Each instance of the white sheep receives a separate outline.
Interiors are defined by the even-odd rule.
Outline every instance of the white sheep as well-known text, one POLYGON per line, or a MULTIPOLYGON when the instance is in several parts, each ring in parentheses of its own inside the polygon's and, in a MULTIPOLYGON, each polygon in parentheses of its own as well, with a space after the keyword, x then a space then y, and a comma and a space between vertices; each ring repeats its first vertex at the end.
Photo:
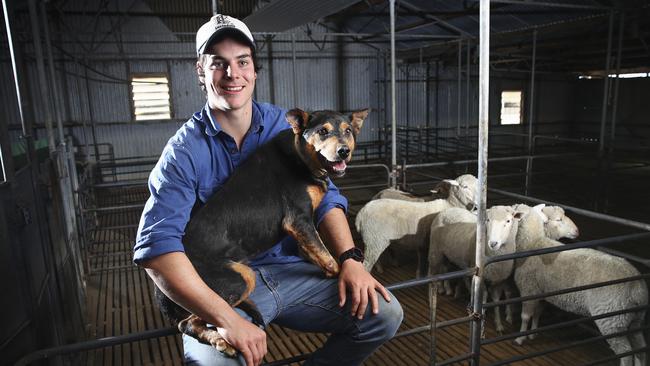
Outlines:
MULTIPOLYGON (((542 211, 548 218, 544 225, 545 235, 552 239, 558 240, 562 238, 576 239, 579 234, 579 229, 575 224, 565 213, 564 209, 558 206, 543 206, 542 211)), ((438 226, 443 225, 460 222, 476 222, 477 218, 475 211, 471 212, 465 209, 459 208, 450 208, 444 210, 438 214, 436 220, 438 226)), ((497 299, 503 296, 508 299, 513 297, 514 289, 511 281, 507 281, 496 289, 502 289, 503 293, 499 293, 497 299)), ((446 280, 439 289, 439 292, 450 296, 454 294, 458 297, 460 290, 460 286, 456 286, 455 291, 452 287, 450 281, 446 280)), ((512 208, 517 212, 525 214, 532 210, 530 206, 521 203, 512 205, 512 208)), ((513 303, 506 305, 506 322, 512 324, 513 318, 513 303)), ((445 271, 444 264, 440 267, 440 271, 445 271)))
POLYGON ((395 199, 408 201, 421 202, 431 201, 440 198, 447 198, 449 194, 450 181, 452 185, 454 183, 450 180, 444 180, 439 183, 430 191, 431 196, 421 197, 416 196, 411 193, 400 190, 399 189, 390 187, 382 190, 373 196, 371 200, 382 199, 395 199))
POLYGON ((372 200, 381 199, 393 199, 409 201, 418 202, 423 202, 426 200, 423 198, 414 196, 413 194, 396 189, 391 187, 392 188, 387 188, 379 192, 374 196, 373 195, 372 200))
MULTIPOLYGON (((453 213, 455 219, 462 217, 472 220, 469 215, 474 215, 467 210, 468 215, 456 209, 452 211, 446 209, 433 220, 431 228, 429 255, 429 275, 446 272, 445 259, 461 268, 470 268, 475 266, 476 238, 477 221, 448 223, 448 219, 453 213)), ((486 257, 515 253, 515 242, 520 214, 509 206, 493 206, 486 211, 487 243, 485 250, 486 257)), ((499 300, 499 296, 503 292, 502 285, 511 275, 514 263, 512 259, 491 264, 485 267, 483 275, 485 282, 490 284, 489 289, 490 294, 495 301, 499 300)), ((504 329, 498 308, 495 308, 495 322, 497 332, 501 333, 504 329)), ((483 286, 483 302, 487 301, 487 292, 483 286)))
MULTIPOLYGON (((579 230, 577 226, 566 214, 564 208, 557 206, 544 206, 541 211, 546 215, 547 219, 544 223, 545 236, 556 241, 563 238, 576 239, 579 235, 579 230)), ((511 205, 515 210, 524 213, 528 213, 531 207, 522 203, 511 205)))
MULTIPOLYGON (((514 280, 522 296, 529 296, 640 275, 638 270, 624 259, 592 249, 577 249, 516 260, 514 280)), ((592 316, 647 305, 648 293, 645 281, 637 280, 602 287, 548 297, 545 300, 563 310, 585 316, 592 316)), ((517 236, 517 250, 522 251, 555 247, 563 244, 545 236, 544 225, 546 218, 539 204, 521 219, 517 236)), ((607 335, 643 326, 644 310, 595 320, 596 325, 603 335, 607 335)), ((607 339, 611 349, 618 355, 645 346, 645 341, 640 331, 632 334, 607 339)), ((541 311, 539 307, 541 299, 523 301, 521 315, 522 320, 521 331, 526 331, 532 317, 532 329, 536 329, 541 311)), ((645 364, 644 352, 621 358, 620 365, 628 366, 645 364)), ((521 344, 526 337, 522 336, 516 339, 516 343, 521 344)))
POLYGON ((477 188, 477 180, 474 176, 467 174, 461 176, 454 180, 445 180, 443 184, 447 186, 449 193, 446 199, 438 199, 427 202, 416 202, 388 199, 379 199, 368 202, 358 213, 355 221, 356 229, 361 235, 365 244, 365 256, 364 265, 368 271, 371 271, 380 256, 390 245, 397 244, 397 248, 415 250, 418 254, 418 267, 416 276, 426 272, 426 254, 431 223, 435 214, 446 208, 455 207, 474 207, 477 188))
MULTIPOLYGON (((546 237, 554 240, 558 240, 563 238, 576 239, 579 235, 579 230, 575 223, 566 215, 564 209, 558 206, 543 206, 542 211, 548 218, 544 223, 544 232, 546 237)), ((513 284, 509 281, 501 287, 504 292, 503 296, 507 299, 512 298, 514 291, 513 284)), ((514 304, 508 304, 506 307, 506 322, 512 325, 513 319, 513 310, 514 304)), ((532 208, 529 206, 521 203, 512 205, 515 210, 524 214, 528 213, 532 208)))

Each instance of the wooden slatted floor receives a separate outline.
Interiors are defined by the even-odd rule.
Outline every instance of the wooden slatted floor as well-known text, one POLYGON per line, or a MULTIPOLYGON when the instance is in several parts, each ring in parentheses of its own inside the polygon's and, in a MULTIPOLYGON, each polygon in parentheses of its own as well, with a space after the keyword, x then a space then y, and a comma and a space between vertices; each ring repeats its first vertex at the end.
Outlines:
MULTIPOLYGON (((166 327, 170 325, 163 317, 152 302, 152 283, 141 268, 134 266, 131 261, 135 227, 114 228, 125 225, 137 225, 141 209, 136 209, 100 215, 99 228, 88 233, 93 242, 88 253, 91 271, 87 279, 87 303, 89 314, 89 333, 91 338, 114 336, 166 327)), ((182 344, 179 336, 169 336, 88 352, 85 356, 87 365, 182 365, 182 344)), ((365 365, 428 365, 430 340, 427 332, 392 340, 367 360, 365 365)), ((483 347, 481 351, 481 364, 487 364, 519 355, 558 346, 590 336, 585 332, 574 328, 541 336, 522 347, 513 345, 510 340, 483 347)), ((313 351, 325 341, 325 335, 298 333, 272 325, 268 332, 269 352, 265 360, 273 361, 313 351)), ((605 342, 601 342, 594 345, 564 351, 516 363, 520 365, 578 365, 612 355, 605 342)), ((405 318, 400 331, 426 325, 428 316, 427 287, 421 286, 394 292, 405 310, 405 318)), ((461 355, 468 351, 469 325, 458 324, 439 331, 437 338, 437 357, 438 361, 461 355)), ((145 202, 147 192, 141 189, 122 189, 102 194, 99 203, 102 207, 145 202)), ((466 317, 466 301, 439 296, 437 321, 466 317)), ((391 284, 410 279, 414 276, 414 266, 404 263, 399 266, 385 266, 385 273, 376 276, 383 284, 391 284)), ((486 333, 488 338, 495 336, 493 324, 488 320, 486 333)))

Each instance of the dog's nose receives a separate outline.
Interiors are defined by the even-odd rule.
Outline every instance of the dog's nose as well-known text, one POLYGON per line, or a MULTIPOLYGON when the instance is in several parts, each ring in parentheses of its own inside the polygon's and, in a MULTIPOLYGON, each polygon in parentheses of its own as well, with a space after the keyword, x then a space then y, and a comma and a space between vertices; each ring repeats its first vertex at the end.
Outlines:
POLYGON ((338 148, 337 153, 338 155, 341 159, 345 159, 349 156, 350 152, 350 148, 346 146, 342 146, 338 148))

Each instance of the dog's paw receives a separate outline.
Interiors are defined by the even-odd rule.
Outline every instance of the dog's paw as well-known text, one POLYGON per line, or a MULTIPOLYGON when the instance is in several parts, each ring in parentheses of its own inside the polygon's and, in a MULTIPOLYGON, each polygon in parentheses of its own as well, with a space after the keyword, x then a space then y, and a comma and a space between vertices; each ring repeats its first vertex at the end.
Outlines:
POLYGON ((340 270, 339 266, 337 262, 333 260, 332 260, 327 264, 325 265, 324 269, 326 277, 330 278, 338 276, 340 270))
POLYGON ((235 357, 238 351, 231 345, 215 330, 211 329, 208 338, 208 342, 215 348, 229 357, 235 357))
POLYGON ((212 345, 219 351, 223 353, 227 356, 233 358, 236 356, 238 351, 231 345, 222 338, 220 338, 215 340, 215 341, 212 345))

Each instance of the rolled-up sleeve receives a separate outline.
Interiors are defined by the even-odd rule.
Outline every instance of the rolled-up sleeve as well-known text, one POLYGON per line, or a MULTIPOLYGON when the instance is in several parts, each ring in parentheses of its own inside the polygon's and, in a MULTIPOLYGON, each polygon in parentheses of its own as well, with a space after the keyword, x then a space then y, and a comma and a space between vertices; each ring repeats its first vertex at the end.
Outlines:
POLYGON ((163 152, 158 162, 150 174, 148 184, 151 195, 145 205, 139 224, 134 251, 134 262, 139 264, 146 260, 171 252, 184 251, 182 237, 192 209, 196 200, 196 171, 191 154, 181 145, 168 143, 163 152))
POLYGON ((314 216, 316 227, 318 227, 323 219, 326 213, 333 208, 339 208, 343 210, 347 216, 348 206, 348 201, 340 192, 338 188, 334 185, 330 179, 328 179, 328 191, 323 198, 320 204, 315 211, 314 216))

